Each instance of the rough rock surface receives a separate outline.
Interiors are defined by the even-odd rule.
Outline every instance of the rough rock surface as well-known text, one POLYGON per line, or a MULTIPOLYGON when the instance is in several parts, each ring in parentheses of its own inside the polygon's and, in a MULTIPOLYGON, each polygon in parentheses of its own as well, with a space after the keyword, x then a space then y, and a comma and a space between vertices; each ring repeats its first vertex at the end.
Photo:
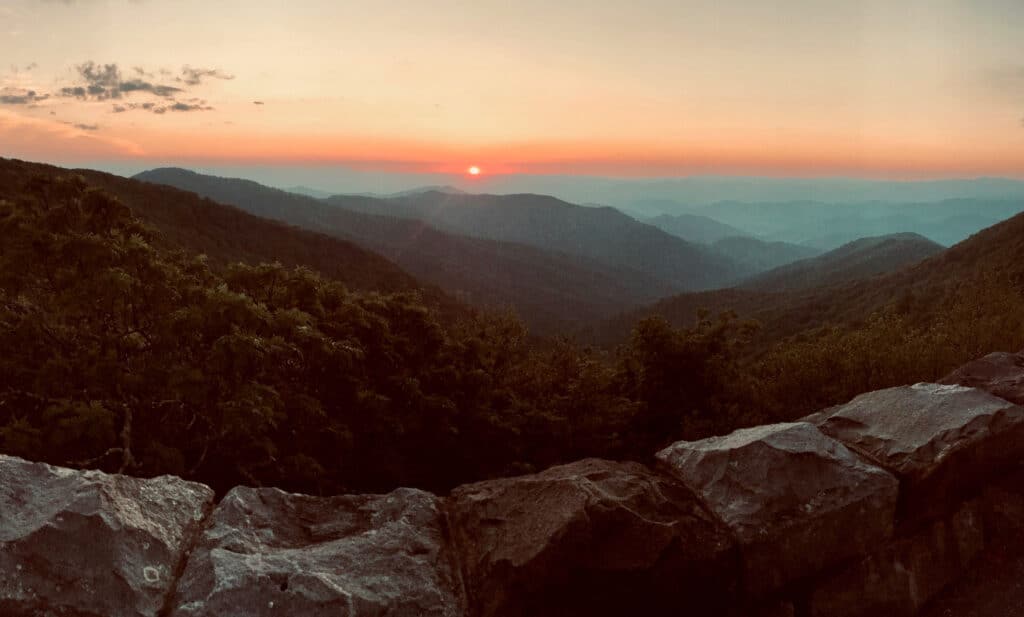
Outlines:
POLYGON ((999 470, 1021 459, 1024 454, 1024 409, 981 390, 957 386, 922 383, 863 394, 836 409, 819 425, 822 431, 896 474, 903 484, 901 508, 905 511, 912 510, 918 515, 928 514, 981 486, 999 470))
POLYGON ((1024 492, 1024 470, 1019 470, 1002 478, 984 490, 981 499, 981 514, 984 521, 985 550, 959 580, 931 601, 922 615, 926 617, 1005 617, 1009 615, 1024 615, 1024 492))
POLYGON ((449 514, 453 537, 459 550, 470 597, 478 615, 642 615, 673 614, 683 606, 687 615, 716 614, 720 607, 733 600, 739 563, 728 533, 679 482, 635 464, 590 459, 552 468, 534 475, 488 481, 459 487, 450 495, 449 514))
POLYGON ((933 522, 910 537, 903 538, 820 584, 811 597, 809 614, 813 617, 869 617, 880 615, 894 617, 915 615, 946 586, 963 576, 984 548, 984 529, 981 503, 977 500, 967 503, 946 519, 933 522))
POLYGON ((675 444, 658 453, 657 458, 705 501, 709 508, 730 528, 739 541, 744 562, 745 586, 752 594, 764 593, 852 556, 865 554, 892 534, 898 482, 889 473, 866 463, 839 443, 827 437, 809 423, 786 423, 738 430, 726 436, 675 444))
POLYGON ((287 493, 279 490, 239 487, 230 491, 218 505, 181 578, 171 614, 177 617, 287 615, 291 617, 324 616, 448 617, 463 614, 460 585, 445 545, 442 516, 435 496, 419 490, 399 489, 385 495, 358 495, 321 498, 287 493))
POLYGON ((1024 353, 1016 353, 996 352, 969 363, 947 375, 938 383, 978 388, 1016 404, 1024 404, 1024 353))
POLYGON ((146 480, 92 471, 77 471, 0 455, 0 615, 64 615, 82 617, 156 616, 163 608, 188 543, 196 535, 214 496, 210 488, 169 476, 146 480))

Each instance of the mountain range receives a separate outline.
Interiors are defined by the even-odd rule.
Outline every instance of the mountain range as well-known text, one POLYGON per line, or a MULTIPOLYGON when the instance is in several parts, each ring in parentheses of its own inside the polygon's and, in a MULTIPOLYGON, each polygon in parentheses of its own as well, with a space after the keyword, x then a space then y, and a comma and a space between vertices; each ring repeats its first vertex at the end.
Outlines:
POLYGON ((744 281, 739 287, 745 289, 772 291, 794 290, 828 286, 871 277, 896 270, 942 252, 944 247, 922 236, 911 232, 877 237, 861 238, 821 255, 792 262, 762 273, 744 281))
POLYGON ((352 211, 418 220, 442 230, 473 237, 518 243, 595 260, 612 267, 630 269, 659 279, 673 289, 692 290, 721 287, 734 282, 750 272, 726 256, 638 221, 614 209, 577 206, 549 196, 530 194, 497 195, 455 194, 430 190, 383 200, 351 196, 336 196, 325 200, 329 204, 352 211))
MULTIPOLYGON (((578 255, 539 249, 528 245, 446 233, 422 222, 399 217, 368 214, 309 197, 263 186, 251 181, 200 175, 185 170, 165 168, 137 174, 136 179, 153 184, 173 186, 261 216, 341 238, 385 256, 422 281, 439 286, 462 301, 479 306, 515 309, 537 333, 554 332, 583 320, 605 317, 672 292, 676 287, 650 275, 578 255)), ((347 203, 377 205, 381 200, 370 197, 347 196, 341 199, 347 203)))

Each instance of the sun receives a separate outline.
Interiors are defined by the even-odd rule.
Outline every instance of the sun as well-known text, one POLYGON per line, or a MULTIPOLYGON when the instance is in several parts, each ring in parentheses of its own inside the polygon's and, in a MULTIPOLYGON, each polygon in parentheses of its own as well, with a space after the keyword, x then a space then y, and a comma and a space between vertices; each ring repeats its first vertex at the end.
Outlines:
POLYGON ((481 174, 481 169, 477 166, 473 165, 475 166, 470 166, 467 170, 468 174, 473 175, 471 176, 476 176, 481 174))

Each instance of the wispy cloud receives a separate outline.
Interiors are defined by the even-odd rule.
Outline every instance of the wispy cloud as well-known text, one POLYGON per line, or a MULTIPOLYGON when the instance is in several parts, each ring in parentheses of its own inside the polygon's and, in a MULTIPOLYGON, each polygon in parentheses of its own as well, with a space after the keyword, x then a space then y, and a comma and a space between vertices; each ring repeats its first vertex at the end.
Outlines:
POLYGON ((218 69, 212 69, 196 68, 185 66, 181 71, 180 76, 176 78, 176 81, 191 86, 200 85, 206 79, 232 80, 235 77, 218 69))
POLYGON ((129 68, 127 77, 117 63, 101 64, 89 60, 76 66, 76 83, 62 87, 59 91, 60 97, 89 101, 116 101, 112 107, 113 114, 137 110, 147 111, 156 114, 171 112, 209 111, 214 109, 207 101, 196 98, 181 100, 180 96, 188 94, 189 89, 202 85, 206 80, 231 80, 235 77, 219 69, 193 67, 186 65, 177 73, 163 67, 152 72, 140 66, 129 68), (159 101, 130 102, 126 100, 136 95, 156 97, 159 101))
POLYGON ((127 79, 124 78, 117 64, 99 64, 89 61, 75 67, 80 79, 80 84, 73 86, 63 87, 60 92, 62 96, 76 98, 82 100, 102 101, 121 98, 134 93, 147 93, 161 97, 170 97, 183 91, 183 88, 162 84, 158 84, 135 77, 127 79))
POLYGON ((5 105, 32 105, 50 98, 48 94, 43 94, 39 93, 34 90, 13 88, 4 88, 0 90, 0 104, 5 105))
POLYGON ((186 102, 176 101, 170 101, 166 103, 157 103, 151 102, 114 104, 112 108, 112 113, 122 113, 135 110, 142 110, 151 112, 157 114, 162 114, 169 112, 209 111, 215 109, 204 100, 198 99, 192 99, 186 102))
MULTIPOLYGON (((112 102, 111 113, 123 113, 131 111, 141 111, 157 114, 210 111, 215 109, 207 100, 189 95, 191 89, 201 86, 208 80, 229 80, 235 77, 221 70, 184 66, 178 73, 162 67, 151 71, 137 65, 123 71, 116 62, 104 64, 88 61, 73 67, 75 75, 71 84, 61 85, 51 93, 43 92, 25 76, 19 76, 19 67, 11 67, 12 76, 0 79, 0 105, 33 107, 49 99, 76 100, 86 102, 112 102)), ((75 125, 80 130, 96 131, 99 127, 93 124, 75 125)), ((23 68, 27 71, 35 69, 35 62, 23 68)))

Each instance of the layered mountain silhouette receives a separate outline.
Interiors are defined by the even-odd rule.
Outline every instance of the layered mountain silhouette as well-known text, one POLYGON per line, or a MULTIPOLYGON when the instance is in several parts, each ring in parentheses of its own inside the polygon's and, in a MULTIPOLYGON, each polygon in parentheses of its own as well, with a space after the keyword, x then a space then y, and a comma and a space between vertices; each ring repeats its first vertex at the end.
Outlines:
POLYGON ((734 236, 719 239, 711 244, 712 248, 753 271, 762 272, 799 260, 814 257, 822 252, 818 249, 802 245, 778 241, 767 241, 748 236, 734 236))
POLYGON ((1016 294, 1024 275, 1024 214, 1019 214, 988 228, 945 250, 913 233, 865 239, 819 257, 795 263, 753 278, 738 288, 677 295, 663 299, 652 305, 626 313, 594 327, 590 333, 596 342, 612 344, 625 340, 634 324, 644 317, 658 315, 679 326, 691 326, 701 311, 719 312, 732 310, 742 318, 754 319, 761 323, 760 344, 764 345, 828 324, 857 324, 877 311, 890 307, 913 313, 918 320, 925 321, 958 297, 958 290, 988 279, 990 287, 1016 294))
POLYGON ((612 267, 631 269, 656 278, 676 290, 717 288, 732 283, 751 271, 726 256, 700 245, 685 241, 653 226, 642 223, 613 208, 578 206, 549 196, 530 194, 497 195, 455 194, 433 190, 384 200, 342 195, 329 198, 326 203, 351 211, 392 216, 422 221, 443 230, 474 237, 520 243, 551 251, 558 251, 595 260, 612 267))
POLYGON ((818 201, 780 202, 722 202, 697 208, 691 212, 743 229, 749 234, 770 241, 782 241, 830 250, 857 239, 906 232, 917 233, 945 246, 951 246, 977 232, 1024 210, 1024 201, 1019 198, 959 198, 925 203, 829 203, 818 201))
POLYGON ((912 233, 903 233, 884 236, 864 238, 846 244, 839 248, 818 256, 793 262, 755 276, 739 286, 745 289, 775 291, 803 289, 837 284, 894 271, 941 252, 945 248, 920 235, 912 233))
MULTIPOLYGON (((553 332, 588 319, 598 319, 671 293, 677 287, 644 272, 612 265, 584 256, 544 250, 523 244, 468 237, 442 231, 421 221, 368 214, 304 196, 273 189, 251 181, 207 176, 180 169, 157 169, 137 175, 137 180, 184 189, 257 215, 341 238, 388 257, 420 280, 437 285, 463 301, 480 306, 513 308, 538 332, 553 332)), ((391 202, 368 197, 345 197, 349 203, 367 203, 366 209, 391 202)))
POLYGON ((750 234, 734 226, 722 223, 710 217, 698 214, 684 213, 675 215, 665 214, 646 219, 646 222, 682 239, 696 243, 711 244, 723 239, 733 237, 746 237, 750 234))

